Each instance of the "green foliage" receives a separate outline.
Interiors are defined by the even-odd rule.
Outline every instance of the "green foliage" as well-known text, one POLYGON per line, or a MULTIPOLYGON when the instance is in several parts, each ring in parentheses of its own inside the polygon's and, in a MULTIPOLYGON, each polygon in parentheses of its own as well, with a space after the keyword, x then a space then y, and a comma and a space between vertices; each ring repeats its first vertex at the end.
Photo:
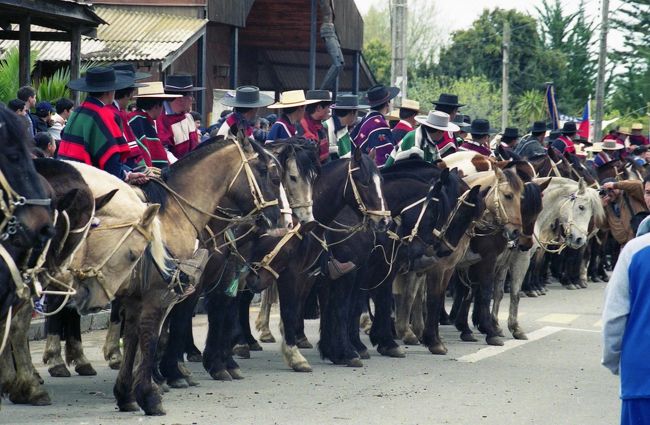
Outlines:
POLYGON ((390 85, 391 69, 391 54, 390 47, 380 40, 376 39, 373 39, 364 46, 364 56, 375 77, 379 83, 386 85, 390 85))
POLYGON ((530 126, 534 121, 545 120, 547 114, 545 102, 545 93, 537 90, 528 90, 519 97, 515 106, 514 116, 512 121, 517 126, 522 129, 530 126))
MULTIPOLYGON (((63 97, 69 98, 71 95, 70 90, 66 87, 71 78, 71 72, 69 67, 63 67, 65 68, 60 68, 50 77, 44 77, 38 82, 37 97, 40 100, 45 100, 53 103, 57 100, 63 97)), ((87 69, 94 66, 100 66, 97 64, 92 62, 88 62, 81 65, 80 70, 80 75, 84 75, 87 69)))
MULTIPOLYGON (((0 63, 0 101, 6 103, 16 98, 16 95, 19 88, 19 53, 18 48, 12 48, 5 53, 4 58, 0 63)), ((36 61, 37 52, 31 52, 31 63, 30 74, 34 69, 36 61)))
POLYGON ((611 98, 610 107, 625 113, 630 113, 646 106, 650 99, 650 30, 650 0, 626 0, 617 11, 614 26, 625 35, 624 50, 615 53, 612 57, 615 62, 625 64, 625 71, 615 77, 613 82, 614 92, 611 98))
POLYGON ((501 113, 501 93, 485 76, 474 76, 466 78, 457 79, 445 78, 422 78, 415 81, 409 90, 409 98, 419 101, 423 109, 432 108, 432 101, 437 100, 441 93, 457 93, 461 103, 468 104, 460 109, 460 113, 470 115, 471 119, 482 118, 489 119, 493 127, 499 126, 501 113))

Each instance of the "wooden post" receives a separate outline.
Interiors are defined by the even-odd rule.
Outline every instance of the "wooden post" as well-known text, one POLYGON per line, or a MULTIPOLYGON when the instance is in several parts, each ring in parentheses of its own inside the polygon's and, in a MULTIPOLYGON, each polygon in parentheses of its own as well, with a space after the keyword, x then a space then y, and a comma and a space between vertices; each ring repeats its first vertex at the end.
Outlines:
POLYGON ((31 59, 30 55, 31 43, 31 36, 30 32, 31 28, 31 16, 27 15, 21 19, 20 23, 19 52, 19 83, 21 87, 30 84, 31 80, 31 59))
POLYGON ((236 27, 232 27, 231 34, 231 50, 230 73, 230 88, 235 89, 238 85, 238 57, 239 49, 238 51, 239 43, 239 28, 235 26, 236 27))
MULTIPOLYGON (((74 80, 80 78, 80 71, 81 59, 80 55, 81 45, 81 33, 80 28, 76 27, 71 30, 70 65, 70 72, 71 80, 74 80)), ((80 101, 80 92, 71 90, 72 99, 75 105, 79 105, 80 101)))
POLYGON ((360 57, 361 53, 359 51, 355 51, 353 55, 353 75, 352 90, 353 94, 358 94, 359 92, 360 67, 360 57))
POLYGON ((503 25, 503 48, 502 71, 502 101, 501 130, 504 131, 508 124, 509 94, 509 58, 511 34, 509 22, 505 21, 503 25))
POLYGON ((602 0, 602 10, 600 34, 598 68, 596 86, 594 126, 594 142, 600 142, 602 138, 602 123, 604 116, 604 103, 605 81, 605 71, 607 56, 607 42, 608 24, 609 0, 602 0))
MULTIPOLYGON (((204 33, 197 41, 197 48, 198 52, 197 63, 197 86, 206 86, 206 66, 206 34, 204 33)), ((206 95, 204 91, 195 92, 197 96, 196 99, 198 112, 202 115, 205 113, 205 106, 206 95)))

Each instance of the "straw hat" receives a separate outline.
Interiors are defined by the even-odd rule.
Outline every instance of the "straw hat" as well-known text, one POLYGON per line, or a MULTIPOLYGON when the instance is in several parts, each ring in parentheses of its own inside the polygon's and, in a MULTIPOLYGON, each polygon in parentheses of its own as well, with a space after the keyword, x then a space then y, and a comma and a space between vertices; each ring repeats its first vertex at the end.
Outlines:
POLYGON ((400 115, 400 108, 393 108, 390 113, 385 116, 386 120, 390 121, 394 121, 397 120, 397 121, 401 120, 400 115))
POLYGON ((414 100, 406 99, 402 99, 401 101, 400 108, 403 109, 411 110, 419 112, 420 110, 420 103, 414 100))
POLYGON ((585 152, 590 152, 595 153, 602 152, 602 143, 600 142, 596 142, 591 146, 584 148, 585 152))
POLYGON ((290 91, 286 91, 281 93, 279 102, 277 102, 267 107, 270 109, 280 109, 296 107, 321 102, 321 100, 317 99, 312 99, 310 100, 306 99, 305 94, 303 90, 294 90, 290 91))
POLYGON ((643 130, 643 124, 641 123, 633 123, 631 127, 631 130, 643 130))
POLYGON ((624 149, 624 146, 615 140, 607 139, 609 140, 604 140, 601 144, 602 151, 603 150, 617 150, 624 149))
POLYGON ((620 134, 627 135, 631 135, 631 132, 629 127, 621 127, 618 129, 618 133, 620 134))
POLYGON ((132 97, 136 98, 154 98, 165 99, 183 97, 179 94, 166 94, 162 82, 150 82, 145 84, 143 87, 138 87, 137 94, 132 97))
POLYGON ((455 124, 449 122, 449 114, 439 111, 430 111, 428 116, 416 116, 415 118, 421 125, 439 130, 446 131, 450 131, 455 132, 461 129, 455 124))

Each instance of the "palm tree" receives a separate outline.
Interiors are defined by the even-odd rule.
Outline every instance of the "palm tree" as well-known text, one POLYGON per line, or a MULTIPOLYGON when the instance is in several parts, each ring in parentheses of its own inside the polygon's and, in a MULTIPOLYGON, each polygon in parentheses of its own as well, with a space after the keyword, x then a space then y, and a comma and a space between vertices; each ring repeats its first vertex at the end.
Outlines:
POLYGON ((518 124, 521 126, 526 126, 535 121, 544 120, 546 116, 546 110, 544 94, 540 91, 534 90, 529 90, 522 93, 517 102, 515 107, 518 124))

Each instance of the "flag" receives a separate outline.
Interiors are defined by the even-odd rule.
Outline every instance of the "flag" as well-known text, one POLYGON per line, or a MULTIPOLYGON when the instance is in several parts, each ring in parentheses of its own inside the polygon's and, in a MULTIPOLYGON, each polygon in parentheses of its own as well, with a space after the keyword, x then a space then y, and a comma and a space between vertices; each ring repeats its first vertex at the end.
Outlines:
POLYGON ((559 117, 554 91, 554 87, 552 83, 547 83, 546 97, 546 101, 547 111, 550 118, 551 124, 551 129, 556 131, 559 127, 559 117))
POLYGON ((578 135, 585 140, 589 140, 590 132, 590 98, 584 108, 582 119, 579 124, 578 135))

